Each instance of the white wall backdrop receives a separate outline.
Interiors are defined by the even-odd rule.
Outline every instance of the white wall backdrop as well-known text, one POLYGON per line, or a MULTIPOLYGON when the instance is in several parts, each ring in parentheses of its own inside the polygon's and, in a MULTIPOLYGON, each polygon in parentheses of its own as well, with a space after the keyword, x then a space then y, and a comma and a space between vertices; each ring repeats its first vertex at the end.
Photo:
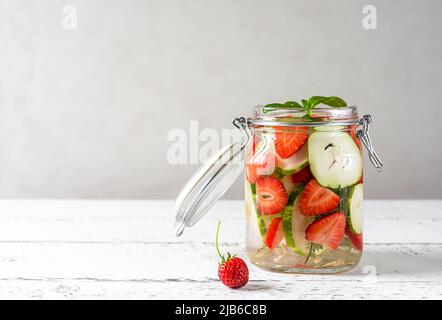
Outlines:
MULTIPOLYGON (((229 128, 231 119, 238 115, 248 115, 256 104, 320 95, 338 95, 359 106, 361 113, 371 113, 375 119, 372 133, 374 143, 385 164, 385 171, 381 176, 366 162, 366 197, 371 198, 442 198, 442 126, 442 0, 341 1, 249 0, 88 0, 57 1, 0 0, 0 197, 111 198, 173 198, 197 166, 193 165, 170 165, 166 159, 168 131, 174 128, 187 129, 191 120, 198 120, 200 128, 229 128), (367 4, 375 5, 378 12, 378 27, 375 31, 362 29, 362 7, 367 4), (62 28, 63 7, 69 4, 77 8, 78 22, 76 31, 62 28)), ((242 198, 241 178, 226 196, 232 198, 242 198)))

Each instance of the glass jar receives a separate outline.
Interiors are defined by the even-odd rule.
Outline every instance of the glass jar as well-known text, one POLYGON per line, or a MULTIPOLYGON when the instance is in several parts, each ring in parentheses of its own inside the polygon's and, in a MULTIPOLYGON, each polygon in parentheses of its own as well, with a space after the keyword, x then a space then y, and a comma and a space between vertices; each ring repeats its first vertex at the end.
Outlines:
POLYGON ((306 112, 296 109, 281 109, 258 106, 249 122, 252 136, 246 152, 245 175, 245 194, 247 226, 246 231, 246 242, 247 252, 251 262, 260 267, 273 271, 292 273, 335 273, 349 270, 356 266, 361 257, 363 245, 363 170, 362 143, 357 134, 359 120, 356 107, 346 107, 340 108, 326 107, 315 109, 306 117, 306 112))
POLYGON ((356 107, 319 107, 309 111, 297 109, 284 108, 280 106, 256 106, 252 118, 235 118, 233 124, 244 132, 246 139, 242 143, 238 142, 224 148, 194 174, 178 196, 175 208, 177 235, 181 235, 185 227, 194 225, 227 190, 239 174, 245 163, 246 248, 250 261, 259 267, 272 271, 291 273, 337 273, 350 270, 356 266, 360 259, 363 247, 363 168, 362 145, 367 148, 371 161, 380 172, 383 165, 372 146, 369 134, 370 115, 359 118, 356 107))

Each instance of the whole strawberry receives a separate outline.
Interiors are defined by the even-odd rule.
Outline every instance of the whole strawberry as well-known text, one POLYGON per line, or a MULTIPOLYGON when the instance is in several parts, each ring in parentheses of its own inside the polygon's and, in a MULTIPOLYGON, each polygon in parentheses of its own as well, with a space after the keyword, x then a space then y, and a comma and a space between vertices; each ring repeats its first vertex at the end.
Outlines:
POLYGON ((248 268, 245 262, 241 258, 233 256, 228 252, 227 259, 222 255, 221 255, 218 244, 218 238, 220 226, 220 222, 219 222, 217 231, 216 236, 216 248, 221 260, 219 263, 218 274, 219 278, 224 285, 231 288, 239 288, 244 286, 248 283, 249 272, 248 268))

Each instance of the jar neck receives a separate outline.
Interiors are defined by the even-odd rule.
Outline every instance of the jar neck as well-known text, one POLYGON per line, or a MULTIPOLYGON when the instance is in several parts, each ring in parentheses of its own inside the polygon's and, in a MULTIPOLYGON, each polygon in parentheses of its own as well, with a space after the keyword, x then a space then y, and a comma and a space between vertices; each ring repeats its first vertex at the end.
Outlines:
POLYGON ((254 109, 253 117, 249 119, 251 126, 311 126, 334 125, 350 125, 359 123, 359 119, 356 106, 351 106, 338 108, 328 107, 318 107, 309 111, 303 109, 287 108, 278 108, 262 106, 257 106, 254 109))

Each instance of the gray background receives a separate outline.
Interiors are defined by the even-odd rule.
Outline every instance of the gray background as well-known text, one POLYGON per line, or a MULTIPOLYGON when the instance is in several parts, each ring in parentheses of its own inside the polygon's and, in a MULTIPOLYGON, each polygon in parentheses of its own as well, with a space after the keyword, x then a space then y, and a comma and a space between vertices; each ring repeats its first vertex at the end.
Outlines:
MULTIPOLYGON (((366 162, 366 198, 442 198, 441 140, 442 62, 442 0, 341 1, 247 0, 205 0, 127 1, 119 0, 45 1, 0 0, 0 197, 110 198, 173 198, 196 167, 192 165, 169 165, 166 160, 167 132, 173 128, 188 128, 190 120, 198 120, 201 128, 229 128, 231 119, 237 115, 248 115, 255 104, 320 95, 339 95, 360 106, 360 112, 374 115, 373 141, 385 164, 385 171, 381 176, 366 162), (378 29, 370 31, 362 29, 362 6, 373 3, 378 9, 378 29), (62 29, 62 7, 67 4, 74 4, 78 11, 78 30, 62 29)), ((238 180, 226 197, 242 198, 242 181, 238 180)))

